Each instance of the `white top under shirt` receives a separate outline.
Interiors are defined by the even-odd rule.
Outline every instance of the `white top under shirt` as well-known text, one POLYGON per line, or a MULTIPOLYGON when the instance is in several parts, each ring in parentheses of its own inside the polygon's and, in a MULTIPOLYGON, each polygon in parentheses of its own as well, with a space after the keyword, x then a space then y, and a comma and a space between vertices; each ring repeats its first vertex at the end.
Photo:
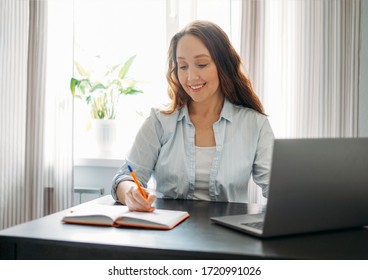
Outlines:
POLYGON ((216 152, 216 147, 200 147, 196 146, 195 149, 195 187, 193 197, 193 199, 198 200, 205 200, 210 201, 209 190, 209 186, 210 172, 212 165, 213 160, 216 152))

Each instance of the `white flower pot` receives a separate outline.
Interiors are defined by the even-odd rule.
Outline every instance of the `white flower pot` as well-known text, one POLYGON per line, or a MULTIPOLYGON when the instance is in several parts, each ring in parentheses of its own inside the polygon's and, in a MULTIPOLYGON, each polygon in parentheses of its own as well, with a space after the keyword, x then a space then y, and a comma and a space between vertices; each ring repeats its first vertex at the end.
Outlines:
POLYGON ((93 122, 93 128, 95 133, 95 137, 97 145, 97 148, 100 156, 105 156, 109 157, 113 155, 114 154, 117 136, 117 127, 116 120, 110 120, 94 119, 93 122))

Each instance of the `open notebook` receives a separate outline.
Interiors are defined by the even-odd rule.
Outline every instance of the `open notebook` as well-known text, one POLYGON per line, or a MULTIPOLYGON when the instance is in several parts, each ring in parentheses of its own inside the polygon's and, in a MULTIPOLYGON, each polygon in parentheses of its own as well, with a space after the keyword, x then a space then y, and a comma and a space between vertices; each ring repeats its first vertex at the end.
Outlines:
POLYGON ((217 217, 211 217, 212 221, 221 225, 260 237, 267 237, 348 228, 368 225, 368 138, 337 138, 329 139, 323 138, 321 139, 276 139, 274 144, 271 173, 268 199, 265 213, 252 215, 248 214, 217 217))
POLYGON ((130 212, 127 206, 119 205, 88 204, 87 207, 73 210, 68 214, 63 217, 62 222, 73 224, 109 226, 116 226, 114 227, 124 226, 155 229, 171 229, 190 216, 186 211, 156 209, 152 212, 130 212))

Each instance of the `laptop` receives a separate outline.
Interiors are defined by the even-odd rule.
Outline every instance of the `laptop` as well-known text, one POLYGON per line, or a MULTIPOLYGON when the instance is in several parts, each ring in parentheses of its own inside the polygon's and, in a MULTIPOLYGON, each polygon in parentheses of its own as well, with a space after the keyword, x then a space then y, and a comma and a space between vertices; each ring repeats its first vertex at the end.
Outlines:
POLYGON ((212 222, 259 237, 271 237, 314 232, 359 227, 368 225, 368 138, 321 138, 319 139, 275 139, 272 158, 269 191, 265 212, 260 214, 249 214, 215 217, 211 217, 212 222))

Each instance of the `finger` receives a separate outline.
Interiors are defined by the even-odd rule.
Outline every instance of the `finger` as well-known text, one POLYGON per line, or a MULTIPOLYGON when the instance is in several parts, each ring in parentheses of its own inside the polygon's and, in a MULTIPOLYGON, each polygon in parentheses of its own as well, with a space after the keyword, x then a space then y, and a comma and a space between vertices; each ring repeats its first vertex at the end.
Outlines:
POLYGON ((151 212, 155 209, 152 205, 152 202, 156 199, 153 197, 151 197, 150 200, 143 198, 139 191, 134 189, 132 192, 132 200, 134 200, 134 207, 135 211, 147 211, 151 212))
POLYGON ((132 193, 133 192, 129 191, 125 194, 125 203, 127 207, 128 205, 129 210, 134 211, 134 210, 136 207, 136 203, 132 195, 132 193))
POLYGON ((141 212, 146 211, 135 199, 131 198, 130 198, 126 200, 126 205, 130 211, 139 211, 141 212))
POLYGON ((127 192, 125 197, 125 202, 131 212, 132 211, 151 212, 155 210, 155 207, 152 206, 152 204, 156 199, 156 194, 145 189, 144 190, 147 194, 150 197, 146 199, 143 198, 136 185, 132 185, 130 189, 127 192))
POLYGON ((141 193, 138 188, 134 188, 136 189, 133 189, 132 194, 133 196, 137 201, 138 202, 142 204, 145 204, 146 203, 146 199, 145 198, 141 193))
POLYGON ((157 197, 155 193, 148 193, 148 197, 147 200, 150 205, 155 201, 157 197))
POLYGON ((150 204, 150 208, 146 211, 153 212, 156 208, 151 204, 153 204, 157 197, 155 193, 148 193, 147 201, 149 206, 150 204))
POLYGON ((151 208, 146 211, 148 212, 153 212, 156 208, 153 206, 151 206, 151 208))
POLYGON ((133 211, 142 210, 142 207, 144 207, 144 203, 143 205, 139 198, 140 197, 140 193, 139 195, 135 194, 138 192, 139 193, 136 186, 132 186, 128 191, 126 194, 125 199, 126 205, 128 206, 129 210, 133 211))

